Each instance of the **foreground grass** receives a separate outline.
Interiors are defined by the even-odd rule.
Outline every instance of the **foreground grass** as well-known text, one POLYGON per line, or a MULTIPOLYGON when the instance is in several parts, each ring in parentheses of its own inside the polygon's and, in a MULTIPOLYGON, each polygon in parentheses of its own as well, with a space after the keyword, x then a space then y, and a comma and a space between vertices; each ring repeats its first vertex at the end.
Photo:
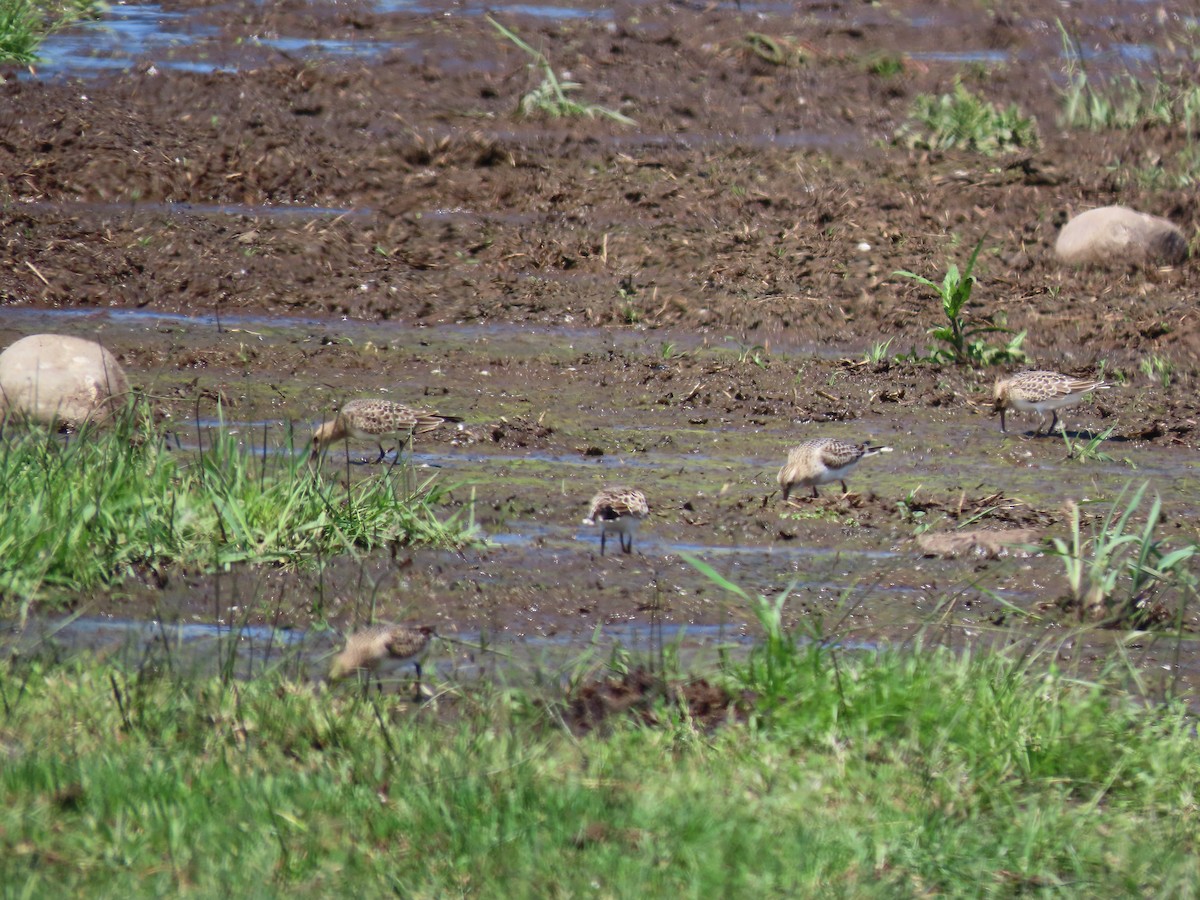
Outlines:
POLYGON ((26 607, 31 599, 81 591, 116 581, 138 571, 172 564, 215 569, 239 562, 288 563, 393 544, 455 545, 469 539, 471 524, 439 519, 434 508, 445 492, 431 482, 412 489, 410 471, 405 466, 380 467, 348 486, 289 446, 255 455, 241 447, 233 437, 220 433, 202 454, 170 452, 164 436, 136 406, 112 428, 73 436, 67 443, 43 430, 8 429, 0 443, 0 484, 4 485, 0 510, 0 598, 26 607))
POLYGON ((1030 671, 999 656, 977 659, 938 651, 852 656, 829 649, 774 645, 726 676, 772 701, 754 707, 749 722, 703 732, 681 710, 663 701, 655 728, 624 723, 579 740, 558 726, 553 710, 512 691, 458 694, 450 716, 378 705, 352 690, 330 694, 278 679, 244 683, 143 678, 93 662, 54 666, 9 663, 0 681, 0 881, 10 896, 269 896, 573 896, 856 896, 1061 894, 1194 894, 1200 887, 1198 859, 1200 747, 1183 709, 1137 707, 1100 685, 1030 671))
POLYGON ((96 17, 104 9, 104 3, 99 0, 0 0, 0 63, 13 63, 29 65, 38 61, 37 51, 47 36, 53 32, 82 20, 96 17))

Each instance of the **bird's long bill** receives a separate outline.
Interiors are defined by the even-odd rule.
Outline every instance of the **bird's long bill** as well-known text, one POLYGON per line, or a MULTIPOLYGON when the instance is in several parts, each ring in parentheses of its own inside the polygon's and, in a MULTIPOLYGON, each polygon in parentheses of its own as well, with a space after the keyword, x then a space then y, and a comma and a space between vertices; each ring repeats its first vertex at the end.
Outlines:
POLYGON ((1001 428, 1002 433, 1006 433, 1006 428, 1005 415, 1006 411, 1004 407, 999 407, 999 413, 1001 428))

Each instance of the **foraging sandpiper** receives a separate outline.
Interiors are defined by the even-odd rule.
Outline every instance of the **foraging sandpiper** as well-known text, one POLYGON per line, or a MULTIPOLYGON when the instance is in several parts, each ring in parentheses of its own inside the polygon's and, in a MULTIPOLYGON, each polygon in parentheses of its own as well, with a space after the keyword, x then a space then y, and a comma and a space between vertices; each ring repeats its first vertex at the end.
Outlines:
POLYGON ((794 486, 811 487, 813 498, 818 497, 817 485, 840 481, 844 493, 849 492, 844 479, 861 459, 884 452, 892 452, 892 447, 873 447, 866 444, 857 445, 832 438, 818 438, 805 441, 789 450, 787 463, 779 470, 778 478, 782 491, 782 498, 786 502, 794 486))
POLYGON ((378 441, 380 455, 374 462, 379 463, 387 454, 383 445, 383 439, 388 436, 395 436, 407 444, 414 435, 430 432, 445 422, 461 422, 460 417, 419 410, 391 401, 375 399, 360 399, 346 402, 333 420, 322 424, 315 432, 312 439, 312 454, 317 455, 323 446, 342 439, 353 438, 378 441))
POLYGON ((601 556, 605 553, 606 536, 609 531, 616 533, 623 553, 631 553, 634 536, 641 522, 649 513, 647 499, 641 490, 626 488, 608 488, 600 491, 592 498, 588 515, 582 522, 586 525, 599 525, 601 537, 601 556))
POLYGON ((328 675, 331 681, 343 678, 353 672, 362 672, 368 680, 372 673, 380 680, 380 690, 382 690, 381 678, 385 674, 391 674, 410 664, 414 666, 416 674, 416 701, 421 702, 422 662, 430 650, 431 641, 437 635, 433 626, 385 625, 381 624, 358 631, 348 637, 344 648, 334 660, 328 675))
POLYGON ((1098 389, 1108 389, 1110 385, 1102 381, 1073 378, 1053 371, 1028 371, 996 380, 994 391, 994 411, 999 413, 1002 433, 1006 433, 1005 413, 1007 409, 1022 411, 1036 411, 1040 416, 1039 426, 1035 434, 1040 434, 1045 421, 1044 414, 1048 410, 1052 415, 1050 433, 1058 423, 1057 409, 1078 403, 1086 395, 1098 389))

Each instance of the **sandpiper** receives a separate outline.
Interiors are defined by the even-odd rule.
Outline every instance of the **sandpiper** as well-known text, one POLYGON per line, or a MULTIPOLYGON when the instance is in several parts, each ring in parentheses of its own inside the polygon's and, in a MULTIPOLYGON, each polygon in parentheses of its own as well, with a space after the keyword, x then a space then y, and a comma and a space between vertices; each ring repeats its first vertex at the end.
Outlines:
POLYGON ((378 441, 380 453, 376 464, 387 455, 382 440, 388 436, 397 436, 403 444, 409 442, 413 435, 430 432, 445 422, 460 422, 460 417, 419 410, 391 401, 376 399, 360 399, 346 402, 332 421, 326 422, 316 429, 312 439, 312 453, 317 456, 323 446, 342 439, 353 438, 378 441))
POLYGON ((1052 413, 1051 433, 1058 423, 1057 409, 1078 403, 1087 394, 1099 389, 1108 389, 1110 385, 1102 381, 1073 378, 1053 371, 1028 371, 996 380, 994 391, 994 410, 999 413, 1002 432, 1006 432, 1005 413, 1007 409, 1022 411, 1036 411, 1040 417, 1039 426, 1035 434, 1040 434, 1045 421, 1044 413, 1048 411, 1052 413))
POLYGON ((631 553, 634 536, 641 522, 650 512, 645 494, 640 490, 628 488, 607 488, 600 491, 592 498, 588 515, 582 522, 586 525, 599 525, 601 538, 601 556, 605 553, 606 536, 609 531, 616 533, 623 553, 631 553))
POLYGON ((782 491, 782 498, 786 502, 794 486, 811 487, 813 498, 818 497, 817 485, 840 481, 844 494, 848 490, 844 479, 861 459, 884 452, 892 452, 892 447, 875 447, 864 444, 857 445, 836 439, 818 438, 805 441, 789 450, 787 463, 779 470, 778 478, 782 491))
POLYGON ((338 680, 354 672, 363 673, 368 679, 372 673, 380 680, 384 674, 391 674, 410 664, 414 666, 416 674, 416 701, 421 702, 422 662, 430 650, 431 641, 437 635, 433 626, 386 625, 380 624, 356 632, 348 637, 344 648, 334 660, 329 673, 329 680, 338 680))

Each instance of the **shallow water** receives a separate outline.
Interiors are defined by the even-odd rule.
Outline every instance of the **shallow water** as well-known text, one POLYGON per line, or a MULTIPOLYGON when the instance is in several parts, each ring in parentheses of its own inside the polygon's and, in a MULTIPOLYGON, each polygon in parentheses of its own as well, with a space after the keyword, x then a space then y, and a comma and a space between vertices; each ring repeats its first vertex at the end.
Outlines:
MULTIPOLYGON (((172 671, 187 675, 212 676, 225 672, 242 679, 276 672, 311 681, 323 680, 333 656, 342 646, 343 636, 331 631, 309 631, 250 625, 221 626, 202 623, 171 623, 103 617, 73 616, 32 620, 18 634, 10 628, 0 639, 0 647, 18 657, 55 658, 87 653, 144 672, 172 671)), ((438 681, 463 684, 481 678, 508 683, 548 683, 562 679, 572 670, 593 668, 621 652, 655 654, 667 651, 684 666, 712 664, 720 653, 743 657, 753 642, 746 634, 725 626, 616 624, 593 630, 585 642, 576 635, 510 638, 467 631, 442 634, 425 667, 438 681)), ((838 644, 841 649, 860 650, 876 649, 870 642, 852 641, 838 644)), ((410 682, 415 672, 394 680, 410 682)))
MULTIPOLYGON (((55 33, 42 45, 38 77, 91 77, 143 67, 150 71, 171 70, 186 72, 242 71, 280 59, 376 61, 390 54, 411 54, 418 58, 423 49, 416 42, 376 37, 369 32, 353 39, 271 33, 226 39, 222 28, 209 23, 207 7, 168 11, 153 3, 134 4, 116 3, 108 7, 101 19, 55 33)), ((474 17, 496 14, 568 23, 575 21, 613 21, 614 10, 593 5, 458 3, 451 9, 410 0, 377 0, 373 10, 381 15, 424 16, 448 15, 474 17)), ((1085 61, 1093 67, 1153 66, 1160 58, 1161 48, 1115 40, 1111 45, 1087 45, 1081 50, 1085 61)), ((914 51, 911 58, 934 63, 1003 65, 1026 62, 999 48, 914 51)), ((896 27, 897 22, 885 11, 868 7, 857 8, 849 19, 842 7, 819 6, 806 12, 815 21, 830 21, 846 27, 896 27)), ((731 13, 752 12, 763 20, 766 31, 772 18, 790 19, 797 12, 793 4, 724 2, 715 6, 731 13)), ((928 32, 962 24, 962 15, 950 7, 939 7, 935 12, 912 14, 903 25, 928 32)), ((1132 0, 1099 8, 1088 17, 1104 28, 1144 15, 1145 3, 1132 0)), ((797 147, 838 145, 847 141, 849 136, 792 132, 761 136, 765 142, 797 147)), ((680 135, 673 139, 719 143, 728 137, 715 133, 707 135, 680 135)), ((613 140, 643 144, 658 139, 645 135, 621 135, 613 140)), ((1087 15, 1091 9, 1083 8, 1075 13, 1087 15)))

